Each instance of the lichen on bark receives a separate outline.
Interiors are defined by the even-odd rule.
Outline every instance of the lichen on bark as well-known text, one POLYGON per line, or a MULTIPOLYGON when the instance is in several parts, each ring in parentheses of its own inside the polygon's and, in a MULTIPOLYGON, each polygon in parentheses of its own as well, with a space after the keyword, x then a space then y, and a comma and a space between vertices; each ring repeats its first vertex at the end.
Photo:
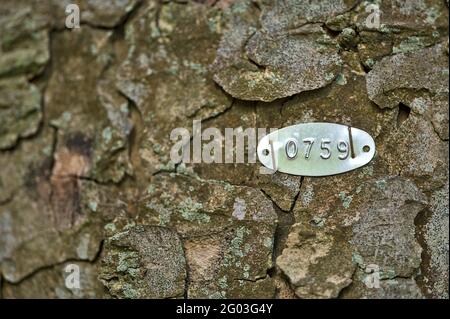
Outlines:
MULTIPOLYGON (((2 0, 0 11, 0 295, 5 298, 448 298, 448 0, 385 1, 277 0, 162 1, 146 0, 76 1, 81 11, 80 28, 71 30, 65 27, 67 1, 2 0), (335 122, 363 129, 375 139, 377 151, 373 160, 363 168, 340 175, 320 178, 260 173, 260 163, 175 163, 170 159, 172 129, 182 127, 192 133, 192 120, 202 120, 203 128, 275 128, 309 122, 335 122), (77 267, 81 273, 80 288, 67 287, 67 267, 77 267), (374 28, 371 14, 367 6, 381 10, 380 25, 374 28)), ((246 160, 252 156, 248 140, 244 146, 246 160)), ((222 157, 227 150, 222 142, 222 157)))

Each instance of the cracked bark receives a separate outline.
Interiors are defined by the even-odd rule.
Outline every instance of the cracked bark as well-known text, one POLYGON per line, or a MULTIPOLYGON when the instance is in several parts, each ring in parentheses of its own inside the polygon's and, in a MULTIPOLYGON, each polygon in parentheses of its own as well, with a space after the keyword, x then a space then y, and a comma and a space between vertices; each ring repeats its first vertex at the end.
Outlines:
MULTIPOLYGON (((396 17, 406 26, 397 32, 366 30, 362 23, 365 19, 363 2, 357 0, 349 8, 338 12, 343 19, 314 18, 294 19, 287 15, 286 21, 302 21, 274 33, 274 41, 280 40, 281 35, 301 38, 305 34, 297 29, 319 25, 321 32, 339 45, 345 28, 351 28, 355 35, 353 44, 339 47, 337 54, 345 61, 339 73, 345 79, 344 83, 334 80, 315 89, 275 98, 271 103, 257 102, 247 103, 236 95, 227 93, 212 81, 216 71, 205 68, 218 54, 219 40, 223 40, 227 22, 229 30, 239 30, 232 20, 246 10, 259 17, 252 22, 255 28, 243 41, 239 51, 245 55, 257 32, 265 29, 263 17, 270 9, 270 4, 253 2, 246 8, 220 1, 208 1, 204 4, 137 1, 129 12, 123 11, 115 24, 105 20, 97 22, 82 20, 81 29, 101 35, 86 42, 83 47, 95 46, 98 39, 110 32, 108 55, 112 55, 96 76, 99 81, 106 80, 127 62, 137 64, 123 77, 131 82, 122 86, 114 79, 107 85, 127 106, 126 119, 132 127, 124 146, 108 153, 111 158, 122 152, 127 153, 127 162, 133 167, 116 180, 70 171, 60 175, 55 173, 55 155, 66 142, 60 136, 65 130, 49 123, 54 116, 42 100, 43 119, 35 134, 19 139, 15 145, 0 152, 0 164, 16 160, 17 171, 27 170, 28 162, 17 156, 25 146, 38 142, 50 127, 50 202, 67 206, 73 201, 77 208, 71 210, 69 233, 77 224, 77 218, 81 216, 105 229, 99 240, 100 245, 93 258, 70 257, 39 264, 16 282, 6 280, 0 267, 0 296, 4 298, 6 286, 14 286, 16 294, 30 282, 44 280, 47 273, 57 273, 66 262, 83 262, 102 268, 103 242, 119 232, 147 223, 153 225, 160 216, 144 205, 155 199, 154 207, 183 212, 188 219, 180 221, 187 228, 167 225, 167 229, 177 232, 182 240, 183 256, 193 252, 197 253, 210 249, 206 255, 194 254, 190 264, 186 263, 182 296, 246 297, 259 296, 254 290, 274 292, 277 298, 294 298, 306 294, 297 287, 312 287, 338 275, 338 269, 345 262, 329 253, 318 262, 323 272, 309 272, 306 282, 298 283, 289 271, 280 268, 276 260, 284 254, 289 254, 288 236, 294 236, 300 225, 320 239, 324 246, 313 246, 316 250, 347 249, 347 240, 332 232, 331 224, 351 237, 353 222, 359 218, 359 212, 354 206, 373 201, 368 191, 357 192, 362 183, 381 182, 392 175, 412 180, 431 202, 434 193, 442 189, 448 179, 448 157, 441 151, 448 147, 448 138, 442 128, 442 119, 416 113, 411 105, 414 99, 426 98, 440 111, 449 105, 436 105, 435 93, 426 88, 414 89, 402 86, 382 91, 386 96, 408 88, 407 98, 400 101, 412 109, 408 116, 398 110, 397 103, 393 111, 377 100, 367 98, 367 90, 360 91, 359 85, 372 75, 375 66, 385 59, 396 59, 404 49, 407 55, 439 45, 446 47, 445 10, 433 23, 412 25, 410 17, 403 15, 396 17), (327 179, 303 178, 284 184, 278 180, 266 182, 257 175, 258 163, 241 170, 224 165, 218 172, 193 166, 182 189, 176 180, 187 169, 180 164, 160 168, 171 146, 163 138, 174 126, 187 126, 191 120, 200 117, 204 126, 239 126, 278 127, 309 121, 343 122, 371 131, 381 149, 373 164, 361 171, 327 179), (234 221, 228 225, 225 220, 206 225, 201 224, 202 218, 226 218, 243 205, 225 202, 226 212, 219 204, 205 214, 204 207, 218 199, 216 194, 205 195, 208 187, 218 187, 221 195, 243 186, 273 208, 277 222, 234 221), (387 147, 393 143, 403 143, 416 134, 426 134, 434 157, 432 161, 425 160, 402 144, 399 148, 402 157, 387 147), (273 242, 267 247, 256 241, 251 242, 251 254, 241 257, 246 248, 238 245, 247 233, 237 231, 241 226, 257 233, 258 227, 270 227, 273 242), (228 255, 231 268, 215 270, 214 276, 201 267, 212 264, 228 255), (271 264, 266 267, 252 265, 255 260, 261 264, 263 259, 252 251, 263 250, 269 252, 271 264), (208 291, 200 294, 201 286, 195 275, 209 274, 208 291), (175 195, 165 201, 158 201, 147 192, 156 185, 161 196, 175 195), (208 185, 199 193, 186 194, 199 181, 208 185), (229 225, 221 230, 212 229, 200 235, 188 233, 211 227, 229 225), (408 39, 422 36, 418 47, 407 47, 408 39), (190 40, 203 49, 197 50, 185 41, 191 35, 199 35, 190 40), (57 181, 63 179, 75 184, 73 191, 57 181), (344 208, 340 198, 341 194, 351 199, 344 208), (329 270, 321 263, 329 263, 337 269, 329 270), (228 182, 220 187, 214 184, 215 180, 228 182), (94 214, 101 216, 99 222, 90 220, 94 214), (247 278, 245 262, 253 273, 247 278), (203 241, 210 241, 209 246, 195 246, 203 241), (427 163, 431 166, 415 168, 415 164, 427 163), (169 186, 156 184, 162 177, 169 186), (161 147, 159 155, 153 148, 156 143, 161 147), (227 242, 229 246, 216 246, 216 242, 227 242), (139 81, 153 77, 141 87, 139 81), (186 249, 187 241, 192 241, 196 244, 186 249), (139 100, 142 87, 146 97, 139 100), (246 287, 236 288, 242 281, 246 287), (79 202, 76 196, 82 196, 84 201, 79 202), (401 161, 407 157, 409 166, 401 161), (385 50, 383 41, 389 44, 385 50), (356 77, 355 82, 346 83, 356 77)), ((426 281, 437 282, 436 277, 446 275, 434 256, 443 239, 436 237, 437 204, 427 203, 425 210, 417 215, 413 228, 394 228, 393 233, 398 237, 413 232, 423 251, 419 266, 409 275, 395 274, 381 282, 383 286, 391 279, 399 279, 399 291, 385 291, 376 297, 415 297, 408 285, 417 283, 426 297, 442 297, 449 292, 427 285, 426 281), (419 268, 424 275, 416 276, 419 268)), ((33 204, 42 196, 44 185, 38 177, 33 177, 37 182, 29 183, 24 174, 16 178, 20 183, 8 187, 0 198, 0 242, 5 241, 10 249, 16 247, 10 243, 8 211, 15 208, 28 182, 29 202, 33 204)), ((67 41, 62 47, 70 45, 69 35, 77 33, 63 29, 61 21, 45 27, 49 35, 49 61, 39 74, 28 75, 28 82, 37 86, 43 96, 56 89, 47 85, 61 67, 54 62, 63 54, 55 48, 55 39, 67 41)), ((370 293, 361 284, 360 274, 365 270, 358 265, 350 276, 353 283, 337 291, 337 299, 352 296, 363 297, 370 293)), ((273 61, 262 61, 263 46, 252 50, 253 55, 244 57, 256 72, 267 73, 273 61)), ((82 111, 94 119, 98 103, 82 111)), ((81 51, 78 67, 91 62, 81 51)), ((324 297, 320 291, 312 289, 309 293, 311 297, 324 297)), ((243 69, 237 64, 230 76, 238 76, 243 69)), ((307 245, 308 237, 300 237, 298 246, 307 245)), ((382 245, 380 254, 389 256, 389 250, 382 245)), ((414 255, 411 247, 403 248, 407 256, 414 255)), ((77 123, 77 129, 84 132, 87 128, 77 123)), ((386 25, 393 24, 388 11, 386 25)), ((251 200, 245 197, 247 214, 251 200)), ((1 183, 4 175, 0 174, 0 192, 4 192, 1 183)), ((375 227, 391 225, 380 221, 375 227)), ((106 120, 109 115, 102 115, 97 121, 106 120)), ((108 296, 108 292, 102 292, 98 297, 108 296)), ((422 19, 423 11, 414 15, 422 19)), ((69 104, 60 107, 69 111, 69 104)), ((310 252, 308 257, 314 258, 315 252, 310 252)), ((55 209, 56 214, 62 214, 61 209, 55 209)), ((301 261, 291 266, 301 267, 301 261)), ((68 89, 58 94, 69 94, 68 89)), ((250 18, 244 14, 241 21, 250 18)), ((426 61, 417 61, 418 67, 426 61)), ((274 27, 272 20, 267 27, 274 27)))

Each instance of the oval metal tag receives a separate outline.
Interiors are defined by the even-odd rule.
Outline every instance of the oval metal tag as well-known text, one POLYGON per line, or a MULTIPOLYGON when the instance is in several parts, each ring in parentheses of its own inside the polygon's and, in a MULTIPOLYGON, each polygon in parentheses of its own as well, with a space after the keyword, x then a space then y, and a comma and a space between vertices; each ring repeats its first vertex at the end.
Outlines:
POLYGON ((304 123, 283 128, 264 136, 258 144, 257 152, 260 162, 269 169, 289 174, 305 176, 323 176, 339 174, 364 166, 371 161, 375 153, 375 142, 369 134, 362 130, 344 125, 331 123, 304 123))

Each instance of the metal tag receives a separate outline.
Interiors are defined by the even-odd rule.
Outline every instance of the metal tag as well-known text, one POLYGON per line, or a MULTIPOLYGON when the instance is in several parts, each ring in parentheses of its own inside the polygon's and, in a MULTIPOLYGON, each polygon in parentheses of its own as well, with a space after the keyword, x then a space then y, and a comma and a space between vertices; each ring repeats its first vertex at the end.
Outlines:
POLYGON ((375 142, 369 134, 362 130, 344 125, 329 123, 304 123, 283 128, 264 136, 258 144, 257 152, 260 162, 269 169, 293 175, 310 176, 325 176, 343 173, 363 166, 371 161, 375 153, 375 142))

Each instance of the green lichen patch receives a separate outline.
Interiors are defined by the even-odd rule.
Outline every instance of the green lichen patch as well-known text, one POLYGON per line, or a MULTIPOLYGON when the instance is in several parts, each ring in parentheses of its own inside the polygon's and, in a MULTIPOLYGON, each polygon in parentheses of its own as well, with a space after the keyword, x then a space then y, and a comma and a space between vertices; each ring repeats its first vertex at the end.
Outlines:
POLYGON ((21 138, 29 137, 36 134, 42 119, 41 104, 41 94, 38 88, 34 84, 29 84, 24 77, 0 79, 0 150, 11 148, 16 145, 17 141, 21 138))
POLYGON ((126 231, 109 238, 105 246, 105 254, 101 261, 101 265, 99 278, 113 297, 128 298, 168 298, 181 297, 184 291, 186 271, 185 266, 185 259, 182 244, 176 233, 166 228, 151 226, 136 226, 130 228, 126 231))

